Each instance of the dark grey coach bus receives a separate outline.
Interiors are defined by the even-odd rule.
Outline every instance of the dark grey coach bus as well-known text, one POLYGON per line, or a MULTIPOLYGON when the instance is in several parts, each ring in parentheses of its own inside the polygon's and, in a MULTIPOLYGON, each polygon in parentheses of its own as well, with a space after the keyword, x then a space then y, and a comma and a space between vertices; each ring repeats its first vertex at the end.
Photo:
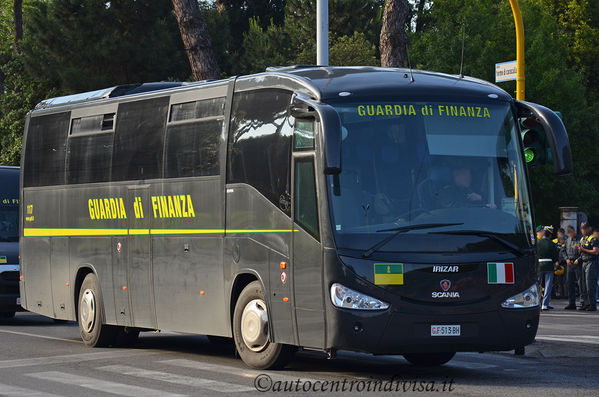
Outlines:
POLYGON ((83 342, 90 346, 120 345, 134 341, 140 331, 160 329, 232 338, 243 361, 255 369, 284 366, 298 347, 333 354, 340 349, 382 354, 402 354, 414 364, 435 365, 449 361, 457 351, 521 350, 534 340, 540 316, 532 207, 519 118, 535 122, 550 150, 556 174, 568 174, 572 167, 568 136, 560 119, 546 107, 515 100, 496 86, 475 79, 425 72, 363 67, 290 67, 270 69, 260 74, 196 83, 156 83, 126 86, 46 100, 27 116, 22 163, 21 293, 23 308, 57 319, 78 321, 83 342))
POLYGON ((0 166, 0 319, 13 317, 17 311, 22 310, 19 294, 19 234, 19 167, 0 166))

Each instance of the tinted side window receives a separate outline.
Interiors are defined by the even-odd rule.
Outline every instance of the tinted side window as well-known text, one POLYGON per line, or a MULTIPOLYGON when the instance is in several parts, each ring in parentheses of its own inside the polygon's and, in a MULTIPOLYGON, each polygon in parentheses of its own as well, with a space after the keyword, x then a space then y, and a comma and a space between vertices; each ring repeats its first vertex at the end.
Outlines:
POLYGON ((118 110, 115 144, 112 166, 112 181, 161 178, 163 141, 169 97, 159 98, 120 104, 118 110))
POLYGON ((222 129, 223 120, 222 120, 203 121, 169 126, 167 133, 167 147, 166 170, 167 178, 219 175, 219 142, 222 129))
POLYGON ((32 117, 29 123, 25 153, 24 187, 28 187, 64 184, 65 165, 65 150, 70 118, 70 112, 37 117, 32 117))
POLYGON ((92 135, 77 137, 70 137, 68 145, 67 183, 72 184, 102 182, 109 182, 111 161, 113 145, 113 134, 103 134, 92 135))
POLYGON ((319 228, 315 181, 314 164, 312 159, 308 160, 300 160, 296 162, 295 173, 295 221, 313 236, 319 240, 319 228))
POLYGON ((275 89, 266 89, 238 93, 234 95, 229 142, 228 183, 246 183, 252 185, 278 207, 289 215, 291 210, 288 205, 290 192, 289 179, 291 144, 293 132, 293 122, 288 114, 288 107, 291 97, 291 92, 275 89))

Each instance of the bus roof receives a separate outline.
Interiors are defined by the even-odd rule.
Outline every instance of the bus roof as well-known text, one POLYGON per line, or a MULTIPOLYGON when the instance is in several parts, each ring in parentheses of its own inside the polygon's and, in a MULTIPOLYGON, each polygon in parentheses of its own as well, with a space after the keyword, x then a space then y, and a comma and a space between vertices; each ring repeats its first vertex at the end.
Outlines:
MULTIPOLYGON (((350 67, 296 65, 284 67, 269 67, 266 72, 250 75, 237 77, 237 81, 247 83, 243 85, 259 88, 281 86, 281 81, 286 81, 296 88, 300 87, 316 100, 330 100, 345 96, 358 95, 362 97, 377 97, 406 94, 413 98, 429 96, 434 93, 451 91, 452 95, 477 97, 494 94, 505 100, 512 100, 511 96, 499 87, 486 81, 470 77, 464 77, 434 72, 396 68, 368 67, 364 66, 350 67)), ((122 85, 94 91, 47 99, 38 104, 34 110, 49 109, 81 104, 92 103, 98 100, 127 97, 157 91, 190 89, 216 83, 230 81, 226 80, 209 80, 197 82, 162 82, 122 85)))

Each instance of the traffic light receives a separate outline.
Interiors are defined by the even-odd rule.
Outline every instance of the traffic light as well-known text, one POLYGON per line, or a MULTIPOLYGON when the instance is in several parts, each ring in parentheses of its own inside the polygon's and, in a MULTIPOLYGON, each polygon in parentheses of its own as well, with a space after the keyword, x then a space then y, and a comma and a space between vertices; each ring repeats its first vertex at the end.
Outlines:
POLYGON ((526 162, 530 165, 542 165, 552 161, 551 153, 543 126, 539 122, 535 117, 531 116, 527 117, 523 117, 519 119, 522 139, 524 147, 524 153, 526 162))

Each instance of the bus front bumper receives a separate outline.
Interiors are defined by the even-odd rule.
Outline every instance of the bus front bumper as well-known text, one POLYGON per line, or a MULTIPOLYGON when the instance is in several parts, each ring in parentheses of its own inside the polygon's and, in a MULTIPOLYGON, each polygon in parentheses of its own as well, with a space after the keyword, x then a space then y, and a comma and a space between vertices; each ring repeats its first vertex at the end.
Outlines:
POLYGON ((333 323, 328 327, 329 331, 328 347, 333 349, 352 350, 384 355, 392 354, 436 352, 505 351, 525 346, 534 342, 539 322, 539 307, 529 309, 500 309, 488 312, 465 314, 449 314, 429 315, 384 311, 386 312, 371 313, 334 309, 329 318, 333 323), (460 325, 460 336, 431 336, 431 325, 460 325))

